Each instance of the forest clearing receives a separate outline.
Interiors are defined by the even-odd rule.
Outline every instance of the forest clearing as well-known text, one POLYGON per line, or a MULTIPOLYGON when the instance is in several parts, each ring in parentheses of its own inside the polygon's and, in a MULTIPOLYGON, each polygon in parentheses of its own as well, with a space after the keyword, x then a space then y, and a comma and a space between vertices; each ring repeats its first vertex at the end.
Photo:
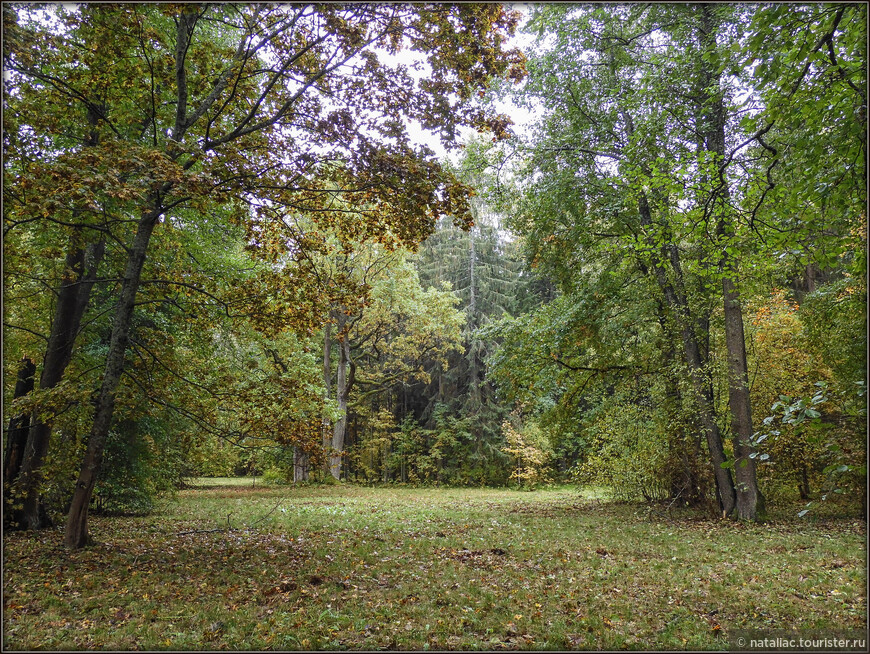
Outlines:
POLYGON ((164 501, 150 517, 100 517, 93 522, 97 545, 73 553, 64 548, 58 530, 43 532, 37 540, 20 533, 6 537, 5 650, 129 649, 332 650, 664 649, 715 650, 734 648, 734 631, 758 630, 846 634, 863 628, 866 612, 865 525, 859 518, 820 517, 808 523, 787 512, 763 525, 734 525, 685 510, 651 513, 645 507, 603 500, 600 492, 561 488, 532 491, 347 486, 252 487, 247 479, 244 486, 202 486, 180 492, 177 501, 164 501))
POLYGON ((78 3, 3 2, 3 648, 142 649, 742 649, 741 631, 825 636, 867 627, 867 3, 78 3))

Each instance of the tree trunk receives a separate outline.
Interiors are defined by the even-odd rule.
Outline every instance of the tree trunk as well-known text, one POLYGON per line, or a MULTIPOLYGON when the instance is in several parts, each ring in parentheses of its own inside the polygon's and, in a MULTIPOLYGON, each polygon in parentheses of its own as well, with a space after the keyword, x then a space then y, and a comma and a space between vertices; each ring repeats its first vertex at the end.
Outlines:
POLYGON ((309 455, 298 446, 294 446, 293 451, 294 466, 293 471, 293 479, 294 483, 308 481, 309 477, 309 455))
POLYGON ((698 111, 699 133, 703 135, 706 151, 715 155, 718 170, 715 180, 703 179, 714 184, 705 205, 716 214, 716 246, 721 248, 722 254, 719 263, 722 284, 729 379, 729 401, 732 420, 731 425, 735 465, 737 519, 757 521, 763 500, 758 489, 752 437, 753 433, 741 299, 738 288, 737 261, 729 254, 727 241, 734 233, 733 218, 729 215, 728 202, 730 191, 724 165, 726 111, 720 85, 721 72, 712 64, 713 58, 702 56, 714 53, 717 48, 716 38, 718 27, 712 6, 704 3, 700 7, 699 40, 701 55, 699 62, 701 102, 698 111))
POLYGON ((476 257, 474 233, 473 228, 469 232, 470 247, 469 254, 469 310, 469 316, 474 316, 476 312, 476 298, 475 279, 476 257))
POLYGON ((806 462, 802 460, 801 465, 799 482, 798 486, 799 494, 801 500, 810 500, 810 490, 807 466, 806 462))
MULTIPOLYGON (((75 342, 105 248, 104 239, 83 249, 78 241, 80 234, 72 233, 65 262, 66 266, 58 292, 58 297, 40 377, 40 390, 54 389, 60 381, 71 359, 75 342)), ((38 529, 50 526, 45 510, 41 505, 40 490, 42 479, 42 467, 49 448, 52 429, 50 421, 35 419, 31 425, 23 455, 17 486, 24 499, 22 508, 15 521, 27 529, 38 529)))
MULTIPOLYGON (((329 460, 330 472, 335 479, 339 479, 341 472, 341 463, 347 425, 347 412, 350 390, 353 383, 353 366, 350 354, 350 347, 348 334, 339 335, 339 355, 336 384, 336 392, 338 408, 342 413, 334 427, 329 460)), ((343 327, 344 320, 339 319, 339 328, 343 327)))
POLYGON ((815 292, 817 285, 817 266, 813 262, 809 262, 806 267, 806 283, 807 293, 810 294, 815 292))
POLYGON ((102 461, 105 444, 111 426, 115 403, 115 395, 122 376, 133 310, 149 241, 162 210, 156 207, 141 218, 129 252, 119 299, 114 318, 108 354, 87 449, 81 467, 67 519, 64 541, 66 546, 76 549, 84 546, 89 541, 87 523, 89 505, 102 461))
POLYGON ((691 327, 685 327, 684 332, 684 344, 694 392, 699 403, 699 417, 704 430, 716 482, 717 497, 723 517, 731 515, 736 505, 736 489, 730 470, 722 466, 727 461, 721 436, 715 417, 712 387, 703 370, 703 365, 697 341, 687 336, 685 332, 691 332, 691 327))
MULTIPOLYGON (((4 461, 4 479, 8 482, 16 478, 20 469, 30 421, 30 414, 22 414, 11 418, 7 433, 7 440, 4 461)), ((28 356, 24 356, 20 363, 13 399, 17 399, 30 393, 34 387, 34 378, 36 366, 28 356)))
MULTIPOLYGON (((331 323, 328 319, 324 329, 323 368, 324 403, 331 397, 331 383, 332 379, 331 370, 331 350, 332 344, 331 327, 331 323)), ((323 468, 324 473, 330 473, 330 450, 332 446, 332 431, 329 417, 324 413, 322 420, 322 442, 324 455, 323 468)))
MULTIPOLYGON (((753 521, 759 519, 759 505, 763 502, 757 485, 756 464, 754 454, 756 450, 752 442, 753 431, 742 310, 739 293, 731 278, 726 276, 723 280, 723 291, 725 307, 725 329, 729 374, 729 401, 732 417, 732 429, 737 498, 737 519, 753 521)), ((736 263, 732 263, 731 267, 736 277, 736 263)))
MULTIPOLYGON (((683 286, 679 252, 673 245, 665 245, 660 256, 656 257, 653 264, 653 273, 680 331, 685 361, 688 367, 694 396, 698 410, 698 416, 707 445, 715 479, 718 504, 723 516, 731 515, 735 507, 736 500, 734 483, 730 471, 722 466, 727 461, 721 436, 715 417, 712 388, 704 370, 705 364, 693 325, 691 313, 683 286), (674 275, 674 283, 669 282, 665 269, 666 261, 674 275)), ((652 225, 652 213, 645 193, 641 193, 639 204, 642 225, 652 225)))
MULTIPOLYGON (((712 386, 704 370, 706 360, 702 353, 685 289, 679 251, 673 243, 665 242, 657 251, 653 250, 653 274, 681 335, 685 360, 689 370, 694 398, 697 404, 700 422, 708 448, 713 469, 719 508, 723 516, 731 515, 736 503, 735 488, 730 471, 721 465, 727 461, 720 432, 716 422, 712 386), (668 278, 666 266, 673 272, 673 284, 668 278)), ((639 195, 638 206, 641 227, 653 226, 652 212, 646 192, 642 190, 639 195)), ((634 124, 630 111, 622 111, 627 134, 630 138, 634 132, 634 124)))
POLYGON ((387 484, 390 480, 390 473, 388 464, 389 458, 391 451, 390 443, 389 442, 384 445, 382 455, 382 481, 387 484))
MULTIPOLYGON (((87 307, 99 264, 104 256, 105 238, 82 249, 81 229, 75 229, 71 235, 60 285, 40 380, 40 390, 53 389, 60 381, 71 359, 73 347, 78 333, 83 315, 87 307)), ((50 526, 50 521, 41 502, 39 491, 42 479, 41 469, 48 451, 51 435, 51 424, 37 419, 30 426, 16 485, 24 498, 22 509, 16 516, 18 525, 28 529, 37 529, 50 526)), ((84 148, 95 147, 99 142, 98 124, 105 111, 104 106, 88 105, 86 120, 90 128, 83 141, 84 148)))
MULTIPOLYGON (((8 429, 4 461, 4 486, 3 490, 4 500, 4 522, 7 527, 12 527, 16 511, 13 507, 15 501, 14 484, 19 474, 23 460, 30 426, 31 418, 30 414, 23 414, 11 417, 8 429)), ((23 397, 33 391, 36 366, 30 358, 26 356, 21 360, 14 392, 14 399, 23 397)))

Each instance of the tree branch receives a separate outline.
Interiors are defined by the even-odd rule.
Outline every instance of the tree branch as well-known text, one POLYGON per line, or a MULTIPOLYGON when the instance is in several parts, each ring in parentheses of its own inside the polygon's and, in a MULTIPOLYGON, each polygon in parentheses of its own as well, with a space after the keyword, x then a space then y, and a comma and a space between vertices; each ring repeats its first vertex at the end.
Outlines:
POLYGON ((40 338, 48 342, 49 338, 42 334, 27 328, 17 325, 12 324, 4 321, 3 325, 8 328, 21 330, 22 331, 27 332, 40 338))

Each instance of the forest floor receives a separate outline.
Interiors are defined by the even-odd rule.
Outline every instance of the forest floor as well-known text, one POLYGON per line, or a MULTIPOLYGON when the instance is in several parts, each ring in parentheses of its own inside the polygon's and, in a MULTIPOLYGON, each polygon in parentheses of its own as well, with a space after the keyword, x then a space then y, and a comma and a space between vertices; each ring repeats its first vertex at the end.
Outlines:
POLYGON ((244 485, 199 487, 181 492, 148 517, 91 517, 90 530, 97 544, 73 553, 62 548, 60 530, 5 534, 3 649, 107 649, 111 650, 276 649, 484 649, 729 649, 742 629, 835 635, 866 627, 865 521, 853 518, 796 517, 790 510, 760 526, 725 522, 686 512, 650 512, 647 507, 601 502, 594 493, 564 488, 529 492, 492 489, 370 488, 352 486, 252 487, 249 479, 244 485))

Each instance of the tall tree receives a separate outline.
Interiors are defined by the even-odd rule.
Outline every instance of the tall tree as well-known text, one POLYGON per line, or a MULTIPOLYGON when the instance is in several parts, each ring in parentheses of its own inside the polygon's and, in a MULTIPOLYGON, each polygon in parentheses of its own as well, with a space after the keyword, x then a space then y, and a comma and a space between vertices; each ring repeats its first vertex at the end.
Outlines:
MULTIPOLYGON (((464 218, 465 189, 422 152, 410 148, 402 119, 415 118, 450 141, 461 123, 504 130, 505 117, 489 117, 466 102, 494 75, 522 76, 522 55, 501 49, 517 18, 496 5, 455 6, 353 5, 300 6, 184 5, 173 6, 97 5, 57 10, 43 22, 21 7, 3 8, 7 27, 7 69, 13 73, 14 100, 42 106, 43 121, 17 127, 55 135, 63 126, 52 107, 80 106, 98 117, 99 147, 70 149, 71 177, 44 177, 55 186, 34 197, 20 193, 33 178, 22 168, 11 193, 18 192, 12 227, 44 218, 72 221, 68 199, 134 227, 133 233, 119 234, 128 253, 88 447, 68 517, 65 540, 72 548, 87 542, 87 511, 113 415, 142 271, 156 226, 185 207, 232 206, 235 220, 245 223, 252 250, 267 259, 287 255, 298 260, 304 277, 306 253, 321 247, 317 232, 302 233, 292 217, 302 211, 354 238, 372 237, 411 244, 425 237, 437 215, 448 213, 464 218), (379 62, 376 47, 393 53, 407 45, 429 60, 432 74, 416 82, 403 67, 379 62), (332 201, 340 195, 352 209, 334 210, 332 201)), ((303 309, 294 315, 303 330, 315 312, 303 309)), ((310 304, 302 286, 297 293, 310 304)))
POLYGON ((601 299, 602 314, 612 306, 599 271, 622 280, 617 291, 639 319, 653 317, 660 330, 661 362, 672 370, 678 341, 691 394, 674 387, 667 395, 686 404, 706 436, 721 512, 752 521, 764 512, 755 472, 755 433, 749 398, 743 306, 746 293, 769 293, 771 280, 785 270, 770 263, 794 258, 804 267, 812 257, 827 266, 854 259, 851 236, 861 212, 853 202, 865 188, 865 122, 852 120, 864 110, 866 30, 858 27, 862 12, 847 5, 799 8, 709 5, 552 6, 536 8, 529 24, 543 42, 529 64, 530 78, 523 92, 529 104, 542 104, 545 114, 530 141, 520 179, 521 197, 511 225, 523 236, 530 261, 558 281, 564 295, 558 320, 550 310, 505 328, 511 347, 499 368, 507 377, 529 373, 520 353, 528 346, 522 330, 554 333, 554 345, 582 325, 600 335, 584 353, 580 337, 572 360, 564 361, 578 373, 621 368, 600 340, 601 324, 594 313, 574 311, 588 294, 601 299), (625 293, 639 273, 654 284, 653 303, 625 293), (726 379, 728 423, 714 389, 719 378, 726 379), (610 257, 628 254, 633 265, 614 266, 610 257), (562 326, 569 315, 584 323, 562 326), (722 355, 727 375, 716 372, 722 355), (722 435, 723 429, 732 436, 729 449, 722 435))
POLYGON ((437 286, 449 282, 466 316, 463 332, 464 352, 452 352, 446 371, 432 364, 432 381, 427 387, 413 389, 409 416, 430 428, 439 429, 449 416, 465 425, 471 438, 457 449, 456 457, 464 459, 464 477, 491 481, 498 476, 489 473, 506 464, 503 452, 504 438, 500 426, 512 408, 497 400, 493 383, 487 377, 487 361, 496 343, 481 330, 506 315, 515 315, 538 301, 516 243, 507 237, 495 194, 496 181, 497 149, 482 139, 469 139, 455 168, 460 178, 476 190, 471 205, 474 226, 466 233, 444 221, 422 246, 417 261, 422 284, 437 286))
POLYGON ((380 395, 390 393, 396 384, 411 384, 417 381, 429 381, 427 365, 434 361, 441 367, 446 367, 448 352, 459 348, 459 326, 463 316, 453 308, 457 298, 443 289, 431 287, 424 290, 414 269, 403 252, 385 252, 378 248, 362 248, 350 261, 347 257, 339 263, 345 275, 354 276, 371 289, 369 301, 363 306, 342 305, 335 310, 336 322, 335 344, 337 351, 335 396, 339 417, 334 424, 331 443, 330 472, 337 480, 341 476, 342 457, 345 449, 351 403, 359 405, 380 395))
MULTIPOLYGON (((735 506, 735 491, 719 431, 708 362, 707 331, 710 318, 709 294, 687 272, 681 256, 687 244, 674 221, 680 218, 678 181, 668 177, 677 164, 690 158, 692 137, 658 105, 671 101, 662 86, 671 80, 666 74, 669 54, 657 55, 651 36, 663 21, 654 9, 639 6, 614 8, 546 8, 537 13, 532 25, 542 34, 549 29, 555 36, 557 45, 530 63, 531 75, 528 92, 543 100, 549 112, 529 163, 530 189, 525 213, 513 222, 527 238, 532 263, 550 270, 567 294, 574 295, 592 279, 580 263, 625 252, 631 253, 634 270, 655 280, 662 301, 648 306, 669 336, 681 339, 684 363, 692 383, 692 397, 708 446, 721 511, 729 515, 735 506)), ((689 251, 701 258, 703 245, 696 241, 689 251)), ((621 368, 603 363, 588 370, 621 368)), ((619 272, 629 275, 626 284, 634 277, 631 268, 619 272)))
MULTIPOLYGON (((724 323, 729 375, 729 399, 735 468, 736 514, 739 519, 754 520, 763 512, 763 498, 758 490, 748 372, 741 294, 739 288, 738 262, 729 239, 733 239, 736 231, 736 219, 730 205, 731 185, 728 156, 733 160, 740 146, 735 147, 730 153, 726 151, 726 127, 729 110, 725 106, 721 47, 728 47, 728 43, 719 44, 716 38, 721 36, 724 21, 711 5, 701 5, 697 19, 698 61, 696 132, 703 146, 699 151, 711 154, 710 167, 716 174, 701 180, 706 194, 704 201, 705 222, 712 223, 717 243, 721 245, 718 267, 721 277, 724 306, 724 323)), ((751 140, 758 140, 768 128, 762 128, 751 140)))

